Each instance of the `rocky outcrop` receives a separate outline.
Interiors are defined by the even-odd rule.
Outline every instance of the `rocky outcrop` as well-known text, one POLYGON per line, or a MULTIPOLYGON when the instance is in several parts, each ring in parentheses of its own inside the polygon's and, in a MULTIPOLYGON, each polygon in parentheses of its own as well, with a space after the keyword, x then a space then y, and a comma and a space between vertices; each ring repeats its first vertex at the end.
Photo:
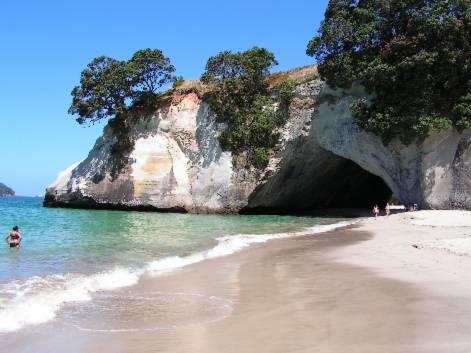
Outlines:
POLYGON ((72 166, 60 174, 58 178, 46 191, 45 206, 135 209, 205 213, 210 212, 233 213, 244 207, 252 187, 256 182, 257 173, 245 170, 235 171, 232 165, 232 157, 230 153, 222 151, 216 137, 224 127, 194 91, 185 94, 173 96, 172 101, 159 109, 152 116, 141 116, 132 122, 128 133, 133 143, 133 148, 129 156, 125 156, 125 167, 113 178, 112 171, 116 160, 111 151, 117 139, 110 126, 105 127, 104 133, 97 141, 94 147, 85 160, 72 166))
POLYGON ((351 160, 370 173, 379 176, 388 186, 392 191, 394 195, 405 203, 417 203, 424 208, 434 208, 439 209, 458 208, 471 209, 471 148, 471 130, 460 133, 453 129, 432 135, 420 144, 405 145, 396 138, 386 147, 378 137, 370 133, 365 132, 355 125, 348 107, 352 100, 365 95, 362 89, 358 87, 345 91, 332 91, 328 87, 324 87, 322 95, 330 98, 329 103, 320 104, 313 126, 317 140, 322 147, 337 155, 351 160))
MULTIPOLYGON (((324 104, 328 106, 332 102, 323 82, 318 79, 301 85, 297 87, 296 97, 291 105, 288 119, 280 132, 281 139, 276 149, 275 156, 272 160, 261 182, 250 196, 248 203, 242 212, 266 212, 272 210, 278 211, 305 210, 324 208, 336 208, 369 207, 375 203, 384 203, 391 197, 391 191, 379 177, 374 174, 368 172, 349 159, 338 155, 320 144, 318 131, 318 124, 326 118, 319 114, 324 104)), ((336 121, 327 118, 326 123, 332 123, 332 129, 343 128, 342 123, 338 126, 336 121)))
POLYGON ((86 159, 61 173, 58 179, 47 190, 44 204, 48 206, 135 209, 203 213, 280 212, 335 207, 361 207, 386 201, 393 194, 405 203, 417 203, 424 208, 471 208, 471 132, 460 133, 450 130, 430 137, 422 143, 405 146, 397 139, 385 147, 379 137, 357 128, 349 111, 349 104, 357 97, 365 95, 361 88, 355 87, 347 91, 332 90, 318 79, 299 85, 285 123, 280 129, 280 139, 267 168, 261 170, 247 166, 242 157, 233 158, 231 153, 222 151, 216 136, 226 127, 221 124, 195 91, 177 94, 150 116, 142 115, 130 121, 128 135, 133 144, 130 154, 115 156, 112 149, 118 139, 112 128, 107 126, 86 159), (117 158, 124 167, 116 172, 117 158))
POLYGON ((2 183, 0 183, 0 197, 7 196, 14 196, 15 194, 15 192, 10 188, 4 184, 2 183))

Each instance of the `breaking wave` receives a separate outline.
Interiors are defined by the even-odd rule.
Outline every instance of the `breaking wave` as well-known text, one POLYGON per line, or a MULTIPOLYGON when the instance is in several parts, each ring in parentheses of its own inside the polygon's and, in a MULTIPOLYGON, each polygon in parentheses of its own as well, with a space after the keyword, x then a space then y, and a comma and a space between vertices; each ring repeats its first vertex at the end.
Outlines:
POLYGON ((326 232, 356 223, 357 221, 347 221, 326 225, 318 225, 307 228, 301 231, 270 234, 241 234, 217 238, 217 244, 212 248, 186 256, 172 256, 153 261, 141 268, 130 268, 120 267, 90 275, 70 274, 52 275, 44 277, 35 276, 23 281, 14 281, 0 285, 0 333, 14 332, 26 326, 45 323, 55 318, 62 305, 66 303, 89 301, 94 293, 101 291, 108 291, 136 284, 142 276, 155 277, 168 272, 209 259, 230 255, 254 244, 266 242, 270 240, 301 236, 326 232))

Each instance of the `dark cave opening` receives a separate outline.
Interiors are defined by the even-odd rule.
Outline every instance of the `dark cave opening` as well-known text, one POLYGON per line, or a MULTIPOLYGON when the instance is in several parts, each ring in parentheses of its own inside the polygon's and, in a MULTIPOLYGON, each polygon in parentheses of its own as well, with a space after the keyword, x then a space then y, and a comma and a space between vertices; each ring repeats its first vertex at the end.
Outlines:
POLYGON ((239 212, 243 214, 268 213, 287 214, 306 213, 329 209, 371 209, 376 203, 382 208, 391 199, 392 193, 390 189, 381 178, 368 172, 352 161, 326 152, 325 158, 317 158, 316 163, 311 161, 292 163, 281 170, 276 178, 261 186, 251 197, 247 206, 239 212))

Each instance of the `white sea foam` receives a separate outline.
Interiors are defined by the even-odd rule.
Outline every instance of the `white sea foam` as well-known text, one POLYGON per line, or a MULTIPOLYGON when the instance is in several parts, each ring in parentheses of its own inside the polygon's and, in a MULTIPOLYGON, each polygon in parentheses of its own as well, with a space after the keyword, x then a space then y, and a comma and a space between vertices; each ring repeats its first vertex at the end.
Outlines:
POLYGON ((128 269, 118 268, 113 270, 88 276, 72 275, 55 275, 42 278, 38 277, 34 277, 21 283, 15 282, 6 285, 0 291, 5 294, 14 294, 10 300, 4 300, 0 309, 0 332, 10 332, 15 331, 27 325, 44 323, 54 318, 57 312, 64 303, 85 301, 91 299, 91 293, 104 290, 110 290, 132 285, 137 283, 140 274, 128 269))
POLYGON ((148 264, 146 268, 146 272, 151 275, 158 275, 179 268, 206 260, 229 255, 239 251, 253 244, 266 242, 270 240, 307 235, 317 233, 321 233, 329 231, 356 223, 358 221, 349 221, 347 222, 342 222, 326 225, 319 225, 308 228, 302 231, 270 234, 244 234, 234 235, 217 238, 218 244, 213 248, 184 257, 176 256, 154 261, 148 264))
POLYGON ((141 269, 119 268, 91 275, 78 275, 74 274, 54 275, 43 277, 33 277, 25 281, 14 281, 0 286, 0 294, 3 298, 0 302, 0 333, 12 332, 20 329, 25 326, 44 323, 53 319, 61 307, 66 303, 85 301, 91 300, 93 292, 112 290, 136 284, 141 276, 145 275, 154 276, 206 260, 229 255, 257 243, 263 243, 273 239, 279 239, 325 232, 350 225, 358 221, 349 221, 326 225, 319 225, 308 228, 302 231, 271 234, 244 234, 220 237, 216 246, 210 249, 182 257, 178 256, 168 257, 151 262, 141 269))

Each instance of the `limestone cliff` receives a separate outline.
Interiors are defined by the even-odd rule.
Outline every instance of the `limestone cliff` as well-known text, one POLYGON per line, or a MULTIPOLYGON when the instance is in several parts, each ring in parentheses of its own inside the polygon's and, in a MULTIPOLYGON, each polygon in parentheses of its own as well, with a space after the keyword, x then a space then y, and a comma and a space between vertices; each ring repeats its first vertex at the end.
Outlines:
POLYGON ((471 131, 460 133, 450 130, 430 137, 422 143, 405 146, 396 140, 385 146, 378 137, 359 129, 354 122, 348 108, 352 100, 365 94, 360 88, 354 87, 348 91, 332 90, 320 80, 316 79, 299 84, 284 125, 280 129, 280 138, 267 168, 260 170, 237 162, 230 153, 221 150, 217 137, 224 128, 195 90, 180 91, 152 114, 139 116, 131 120, 126 133, 133 144, 130 153, 118 156, 112 151, 117 138, 113 129, 108 125, 85 160, 68 168, 46 191, 45 206, 136 209, 201 213, 274 212, 303 210, 317 208, 371 206, 372 202, 385 202, 393 194, 404 202, 415 202, 426 208, 471 208, 471 131), (116 172, 117 157, 123 166, 116 172))
POLYGON ((47 190, 45 205, 50 206, 108 208, 126 208, 151 209, 173 211, 235 213, 244 206, 252 188, 245 185, 255 184, 255 175, 243 170, 237 172, 233 170, 231 153, 221 151, 216 135, 225 127, 218 123, 208 107, 195 92, 174 95, 170 101, 150 116, 141 116, 131 122, 128 134, 133 142, 133 148, 129 156, 125 156, 125 166, 116 177, 111 176, 115 161, 111 150, 116 141, 116 137, 110 126, 105 127, 103 135, 98 140, 86 159, 62 172, 59 177, 47 190))

